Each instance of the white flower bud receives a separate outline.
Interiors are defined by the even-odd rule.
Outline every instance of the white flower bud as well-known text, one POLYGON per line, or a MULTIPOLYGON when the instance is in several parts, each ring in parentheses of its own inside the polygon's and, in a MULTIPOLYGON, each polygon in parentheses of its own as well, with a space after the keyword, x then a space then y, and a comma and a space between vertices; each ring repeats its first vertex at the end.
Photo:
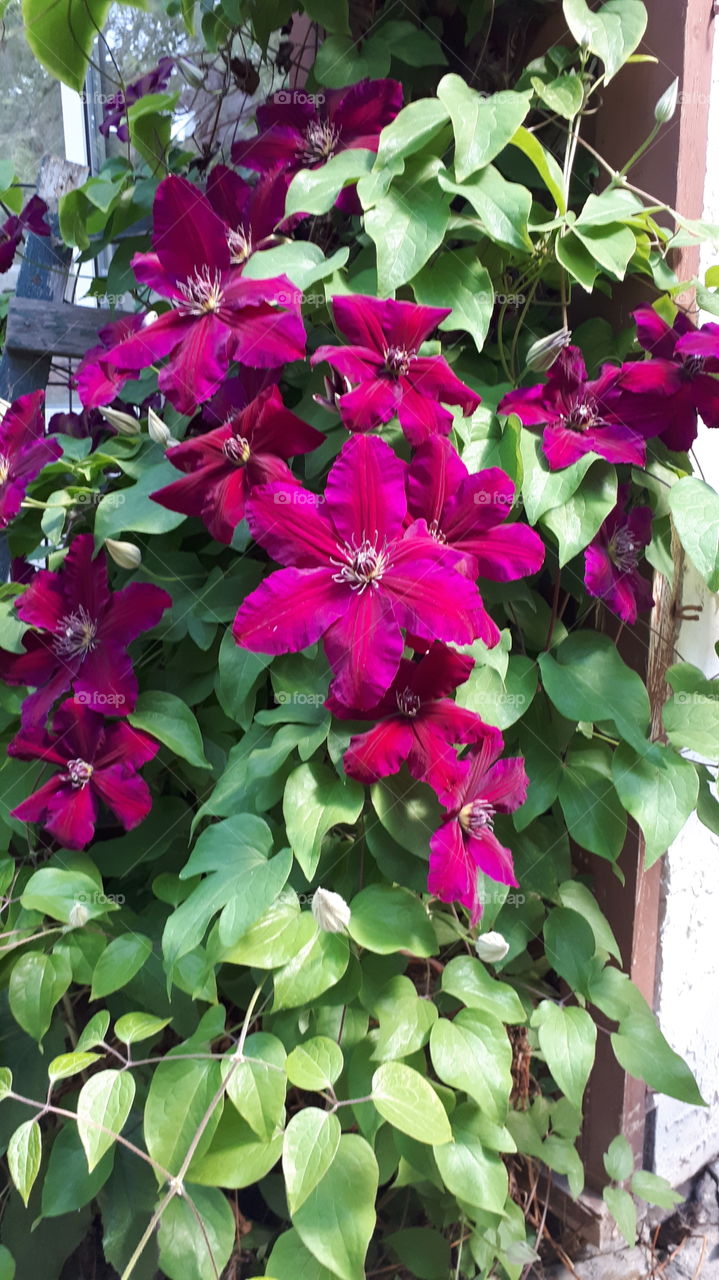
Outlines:
POLYGON ((351 913, 349 905, 339 894, 320 888, 313 893, 311 910, 315 920, 321 930, 332 933, 343 932, 349 923, 351 913))
POLYGON ((567 329, 563 328, 552 333, 532 344, 527 353, 526 360, 527 368, 536 372, 545 372, 550 368, 560 353, 571 342, 571 334, 567 329))
POLYGON ((678 88, 679 82, 677 77, 662 95, 655 106, 655 119, 658 124, 666 124, 672 119, 675 113, 678 100, 678 88))
POLYGON ((479 936, 475 943, 475 950, 479 959, 487 963, 498 963, 509 953, 509 944, 502 934, 496 931, 491 931, 479 936))
POLYGON ((112 559, 119 567, 130 570, 138 568, 141 564, 142 558, 140 549, 132 543, 107 538, 104 545, 112 559))
POLYGON ((109 423, 113 426, 122 434, 131 436, 140 434, 140 423, 132 416, 124 412, 107 407, 100 407, 100 411, 109 423))
POLYGON ((68 928, 80 928, 84 926, 89 919, 89 913, 87 908, 80 902, 75 902, 70 911, 68 919, 68 928))
POLYGON ((148 433, 153 442, 158 444, 165 448, 177 443, 168 428, 151 407, 148 410, 148 433))
POLYGON ((0 420, 7 412, 11 406, 11 402, 5 399, 0 398, 0 420))
POLYGON ((145 328, 154 323, 158 318, 158 313, 154 310, 150 310, 143 318, 141 327, 145 328))

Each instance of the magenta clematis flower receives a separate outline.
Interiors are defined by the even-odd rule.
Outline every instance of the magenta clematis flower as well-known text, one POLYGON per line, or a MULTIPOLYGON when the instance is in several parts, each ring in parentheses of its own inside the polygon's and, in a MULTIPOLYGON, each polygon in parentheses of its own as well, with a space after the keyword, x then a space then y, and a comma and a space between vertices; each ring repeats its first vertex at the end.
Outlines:
POLYGON ((576 346, 569 346, 562 351, 553 365, 545 383, 509 392, 498 405, 499 411, 505 414, 516 413, 525 426, 546 424, 543 436, 543 449, 551 470, 563 469, 592 451, 612 463, 631 463, 644 466, 646 448, 644 437, 654 429, 642 430, 642 406, 627 394, 616 393, 620 369, 605 364, 597 380, 589 381, 582 354, 576 346))
POLYGON ((719 381, 711 375, 719 372, 719 324, 709 323, 697 329, 685 315, 678 313, 672 327, 651 307, 641 307, 633 313, 639 342, 652 356, 652 360, 627 363, 622 367, 621 386, 636 396, 646 416, 655 420, 655 431, 671 450, 683 452, 691 448, 697 433, 699 415, 709 427, 719 427, 719 381))
POLYGON ((40 473, 46 465, 62 455, 62 447, 58 441, 48 438, 45 434, 44 405, 44 391, 38 391, 20 397, 14 401, 0 422, 0 528, 5 528, 18 514, 28 486, 40 473))
MULTIPOLYGON (((378 723, 366 732, 352 737, 344 758, 345 773, 367 785, 398 771, 405 761, 412 776, 431 785, 441 800, 449 802, 465 771, 457 757, 452 744, 479 742, 490 730, 476 714, 457 705, 448 695, 467 680, 474 666, 473 659, 435 642, 418 663, 404 658, 389 689, 377 707, 359 717, 376 719, 378 723)), ((325 705, 341 718, 355 718, 352 711, 330 697, 325 705)))
POLYGON ((254 251, 270 247, 274 241, 274 232, 284 215, 284 190, 266 179, 252 186, 227 166, 217 164, 208 175, 206 194, 212 208, 225 224, 231 262, 238 267, 244 265, 254 251))
POLYGON ((545 552, 544 543, 538 533, 525 524, 505 524, 515 498, 515 487, 508 475, 497 467, 470 474, 454 448, 446 438, 432 437, 416 450, 407 473, 408 509, 412 517, 426 520, 430 534, 466 557, 469 576, 501 581, 511 581, 536 572, 541 568, 545 552))
POLYGON ((337 396, 336 403, 345 426, 351 431, 362 432, 371 431, 397 415, 408 440, 415 446, 434 434, 448 435, 452 427, 452 415, 442 404, 460 405, 464 414, 472 413, 480 403, 480 397, 457 378, 442 356, 423 357, 418 354, 421 345, 443 319, 451 313, 451 309, 430 307, 360 295, 333 297, 332 304, 336 325, 354 345, 343 347, 323 345, 312 355, 311 364, 326 360, 339 375, 355 385, 351 391, 337 396))
POLYGON ((9 754, 24 760, 38 759, 59 766, 58 771, 33 794, 12 811, 12 816, 22 821, 39 823, 67 849, 83 849, 92 841, 101 801, 105 803, 126 831, 136 827, 149 813, 152 802, 149 788, 136 770, 156 755, 160 744, 146 734, 120 721, 109 723, 103 715, 69 697, 58 709, 53 719, 52 735, 38 727, 20 732, 7 749, 9 754))
POLYGON ((286 459, 309 452, 321 444, 325 437, 286 408, 276 386, 265 390, 242 411, 221 427, 173 447, 167 453, 168 460, 186 475, 181 479, 152 494, 153 500, 170 509, 201 518, 210 532, 219 541, 230 544, 236 526, 244 516, 246 500, 253 486, 280 481, 288 485, 300 484, 287 465, 286 459))
POLYGON ((129 131, 125 116, 129 107, 146 95, 162 92, 167 88, 175 63, 174 57, 165 56, 160 58, 156 66, 133 82, 109 98, 103 109, 103 119, 99 126, 99 132, 108 138, 113 130, 120 142, 129 141, 129 131))
POLYGON ((501 884, 516 885, 511 852, 499 842, 493 831, 495 813, 510 813, 525 802, 529 782, 522 757, 498 760, 503 747, 503 739, 499 730, 489 728, 483 741, 470 749, 463 761, 467 768, 447 807, 445 820, 430 839, 429 891, 445 902, 458 901, 469 910, 472 924, 476 923, 482 910, 477 887, 478 870, 501 884))
POLYGON ((626 623, 636 623, 638 612, 650 609, 654 603, 650 586, 638 569, 641 552, 651 541, 652 510, 649 506, 636 507, 628 511, 627 506, 630 495, 630 486, 620 486, 617 505, 605 520, 596 536, 585 550, 585 587, 590 594, 601 599, 626 623))
POLYGON ((139 314, 123 317, 110 323, 98 331, 99 343, 87 351, 77 368, 74 378, 82 403, 88 409, 111 403, 115 399, 126 382, 134 376, 132 372, 122 371, 108 362, 109 351, 143 328, 144 317, 139 314))
POLYGON ((492 646, 500 639, 498 629, 486 612, 475 586, 455 570, 457 555, 430 537, 422 520, 405 527, 406 505, 404 466, 390 447, 376 437, 354 437, 344 445, 328 476, 323 499, 298 487, 277 483, 257 488, 247 502, 247 518, 252 534, 285 568, 272 574, 241 605, 232 630, 238 643, 247 649, 274 654, 298 651, 322 638, 334 679, 329 692, 335 702, 363 711, 375 706, 391 685, 403 654, 402 627, 430 641, 436 639, 464 644, 479 636, 492 646))
MULTIPOLYGON (((283 203, 287 188, 296 172, 321 166, 332 156, 348 149, 364 149, 377 152, 381 130, 392 121, 402 106, 403 90, 400 83, 389 79, 373 80, 365 79, 346 89, 325 91, 322 96, 288 91, 280 92, 256 111, 258 131, 256 137, 236 142, 232 149, 232 162, 270 176, 271 184, 281 191, 283 203)), ((336 205, 346 212, 360 212, 354 186, 341 192, 336 205)))
MULTIPOLYGON (((146 318, 139 331, 114 346, 103 360, 129 376, 166 357, 171 357, 159 372, 159 387, 179 412, 189 414, 216 391, 233 360, 259 368, 278 366, 304 355, 305 335, 300 310, 301 295, 284 275, 257 282, 243 278, 241 268, 233 264, 228 227, 214 211, 206 197, 186 179, 171 175, 159 185, 154 205, 153 253, 136 254, 132 262, 137 278, 174 304, 158 318, 146 318)), ((94 397, 88 404, 103 403, 94 397)))
POLYGON ((46 237, 51 234, 51 230, 45 219, 47 212, 47 204, 39 196, 33 195, 19 214, 11 214, 0 226, 0 274, 7 272, 11 266, 24 233, 28 231, 36 235, 46 237))
POLYGON ((109 587, 107 565, 104 553, 93 560, 93 536, 87 533, 75 537, 59 572, 41 570, 17 602, 17 616, 35 630, 24 635, 25 653, 13 654, 1 651, 0 675, 8 684, 35 687, 37 691, 22 703, 22 726, 43 724, 55 700, 72 687, 77 701, 97 710, 110 710, 117 715, 126 715, 133 710, 137 695, 137 683, 126 647, 142 632, 155 626, 172 601, 167 592, 151 584, 133 583, 114 593, 109 587))

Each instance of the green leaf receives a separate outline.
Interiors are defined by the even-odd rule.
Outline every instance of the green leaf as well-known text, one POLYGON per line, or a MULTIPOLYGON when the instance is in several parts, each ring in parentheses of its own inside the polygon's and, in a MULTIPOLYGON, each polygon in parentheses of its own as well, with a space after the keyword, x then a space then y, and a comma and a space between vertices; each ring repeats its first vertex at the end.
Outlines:
POLYGON ((127 1045, 140 1042, 155 1036, 171 1022, 170 1018, 161 1018, 142 1012, 133 1012, 122 1016, 115 1022, 114 1033, 121 1042, 127 1045))
POLYGON ((92 1172, 88 1171, 87 1159, 76 1126, 68 1123, 58 1131, 53 1142, 43 1181, 41 1203, 41 1210, 43 1218, 58 1218, 68 1214, 75 1213, 93 1200, 112 1172, 115 1148, 110 1149, 92 1172))
POLYGON ((125 986, 143 966, 152 952, 152 941, 144 935, 131 933, 112 940, 100 957, 93 972, 92 986, 90 1000, 99 999, 125 986))
POLYGON ((604 1167, 609 1178, 617 1182, 625 1182, 631 1174, 634 1167, 634 1154, 630 1144, 624 1135, 619 1135, 612 1140, 603 1158, 604 1167))
POLYGON ((564 760, 558 795, 560 803, 570 834, 584 848, 612 861, 618 857, 624 845, 627 823, 625 808, 619 798, 612 781, 612 751, 605 743, 594 741, 579 744, 568 752, 564 760))
POLYGON ((610 926, 589 889, 580 880, 568 880, 559 886, 558 895, 561 905, 570 908, 583 916, 593 931, 597 948, 606 951, 621 963, 621 957, 618 945, 610 926))
POLYGON ((115 1141, 114 1135, 120 1133, 128 1117, 135 1095, 135 1082, 131 1073, 114 1070, 104 1070, 92 1076, 80 1091, 77 1104, 78 1130, 87 1158, 89 1172, 93 1170, 115 1141))
POLYGON ((377 256, 377 287, 380 297, 388 297, 402 285, 412 280, 442 243, 446 232, 449 218, 449 201, 438 196, 435 182, 428 182, 421 156, 417 162, 413 159, 408 162, 404 176, 396 180, 388 192, 365 215, 365 230, 375 244, 377 256))
POLYGON ((486 269, 478 262, 475 249, 469 248, 441 255, 430 265, 422 269, 412 281, 412 287, 417 301, 423 305, 452 308, 452 314, 440 323, 440 330, 464 330, 472 336, 478 351, 482 350, 493 312, 495 294, 492 280, 486 269))
POLYGON ((12 1090, 13 1079, 11 1070, 3 1066, 0 1070, 0 1101, 4 1100, 12 1090))
POLYGON ((16 1269, 15 1262, 10 1252, 5 1245, 0 1245, 0 1280, 15 1280, 16 1274, 16 1269))
POLYGON ((384 78, 389 72, 391 60, 391 51, 377 35, 360 42, 347 35, 332 35, 321 42, 313 68, 313 75, 319 83, 330 88, 344 88, 366 78, 384 78))
MULTIPOLYGON (((612 719, 622 737, 643 755, 648 749, 645 734, 650 718, 649 697, 640 676, 624 663, 617 652, 613 640, 596 632, 578 631, 569 636, 553 654, 543 653, 538 658, 545 690, 560 714, 573 721, 599 722, 612 719)), ((614 782, 622 799, 615 771, 614 782)))
POLYGON ((22 0, 23 24, 28 45, 39 62, 51 75, 79 93, 83 88, 92 47, 97 34, 104 27, 110 7, 109 0, 58 0, 50 6, 46 0, 22 0))
POLYGON ((684 1198, 680 1192, 674 1190, 667 1179, 644 1170, 637 1170, 632 1177, 631 1184, 632 1192, 649 1203, 670 1211, 682 1202, 684 1198))
POLYGON ((532 1015, 531 1025, 537 1027, 540 1047, 554 1080, 573 1105, 581 1107, 585 1087, 594 1062, 596 1043, 596 1025, 587 1011, 576 1006, 560 1006, 549 1000, 543 1000, 532 1015))
POLYGON ((627 268, 636 250, 636 239, 630 228, 616 225, 598 226, 585 226, 579 219, 574 225, 574 233, 595 260, 613 277, 618 280, 623 280, 626 274, 627 268))
POLYGON ((673 485, 669 493, 669 504, 675 528, 682 545, 699 573, 711 591, 719 591, 719 494, 703 481, 695 477, 684 477, 673 485))
POLYGON ((605 1187, 602 1192, 603 1198, 616 1222, 618 1227, 628 1246, 632 1249, 636 1243, 637 1229, 637 1218, 636 1207, 629 1192, 621 1188, 605 1187))
POLYGON ((150 497, 151 493, 177 479, 177 471, 169 462, 163 461, 144 470, 134 485, 106 494, 98 503, 94 527, 95 545, 99 548, 108 537, 116 538, 124 532, 138 532, 156 534, 167 532, 175 528, 185 520, 184 514, 171 511, 152 501, 150 497))
POLYGON ((76 1051, 81 1052, 93 1049, 97 1045, 104 1041, 110 1022, 110 1015, 108 1011, 103 1009, 94 1014, 85 1025, 76 1044, 76 1051))
POLYGON ((452 1021, 442 1017, 434 1024, 430 1037, 430 1050, 433 1066, 440 1079, 447 1085, 464 1090, 494 1120, 502 1122, 506 1114, 511 1084, 511 1046, 502 1023, 490 1015, 476 1009, 464 1009, 452 1021))
POLYGON ((466 1106, 459 1107, 453 1122, 453 1142, 435 1148, 434 1155, 443 1183, 448 1191, 462 1201, 490 1213, 503 1214, 508 1193, 508 1176, 506 1166, 499 1155, 485 1149, 478 1134, 478 1116, 474 1108, 466 1106))
POLYGON ((459 183, 440 171, 438 175, 439 186, 446 192, 464 197, 473 207, 488 237, 500 244, 524 253, 533 249, 527 226, 531 205, 531 193, 519 184, 507 181, 495 166, 490 164, 471 181, 459 183))
POLYGON ((406 105, 398 114, 382 131, 376 158, 375 169, 379 170, 409 156, 424 148, 425 144, 433 140, 449 121, 449 114, 445 106, 435 98, 424 98, 406 105))
POLYGON ((595 282, 601 266, 585 244, 571 231, 565 233, 565 229, 560 229, 557 233, 554 244, 557 261, 582 287, 588 294, 593 291, 595 282))
POLYGON ((547 960, 552 968, 563 978, 573 990, 585 994, 591 971, 591 962, 595 953, 595 941, 593 932, 588 922, 576 911, 563 907, 554 908, 548 913, 543 930, 547 960))
POLYGON ((358 945, 377 954, 386 955, 402 950, 424 957, 437 954, 437 942, 433 927, 422 902, 408 890, 384 884, 373 884, 361 891, 351 902, 351 915, 348 928, 350 935, 358 945))
POLYGON ((480 1009, 509 1024, 522 1024, 525 1020, 524 1008, 515 990, 508 984, 491 977, 486 968, 479 960, 469 956, 456 956, 447 963, 442 974, 442 990, 462 1001, 467 1007, 480 1009))
POLYGON ((446 65, 447 59, 438 40, 428 29, 424 29, 407 20, 400 20, 383 21, 377 32, 378 39, 384 42, 391 51, 393 57, 411 67, 421 67, 435 65, 446 65))
POLYGON ((566 564, 589 544, 617 502, 617 481, 615 468, 604 462, 595 462, 587 471, 578 490, 561 505, 553 508, 543 518, 543 524, 555 535, 558 544, 560 568, 566 564))
POLYGON ((228 949, 222 949, 221 957, 224 962, 266 969, 280 967, 288 962, 316 931, 316 925, 310 912, 300 912, 299 903, 291 890, 285 890, 260 919, 242 934, 241 938, 228 949))
POLYGON ((471 88, 457 74, 448 74, 438 83, 437 96, 450 113, 455 136, 455 171, 460 183, 494 159, 510 141, 528 113, 532 93, 506 90, 489 95, 481 94, 471 88))
POLYGON ((397 1062, 387 1062, 380 1066, 373 1075, 371 1089, 373 1102, 380 1115, 397 1129, 418 1141, 430 1145, 437 1145, 452 1140, 452 1131, 446 1112, 436 1092, 425 1078, 418 1072, 405 1064, 397 1062))
POLYGON ((29 951, 20 956, 13 967, 9 983, 9 1004, 13 1016, 20 1026, 34 1039, 40 1042, 49 1028, 54 1007, 70 985, 71 971, 69 962, 64 955, 48 955, 35 951, 29 951))
POLYGON ((384 1242, 399 1258, 405 1268, 418 1280, 446 1280, 450 1270, 451 1257, 449 1241, 437 1230, 418 1227, 413 1227, 394 1232, 384 1237, 384 1242))
POLYGON ((340 1123, 335 1114, 312 1107, 305 1107, 292 1117, 285 1132, 282 1155, 282 1164, 290 1213, 293 1218, 299 1208, 324 1178, 331 1166, 338 1151, 341 1133, 340 1123))
POLYGON ((364 804, 364 789, 355 780, 338 778, 333 770, 319 763, 312 762, 300 765, 289 775, 284 792, 283 807, 288 839, 295 855, 307 879, 312 881, 319 862, 324 837, 331 828, 339 824, 352 825, 358 818, 364 804))
POLYGON ((93 1052, 79 1051, 58 1055, 50 1063, 48 1067, 48 1079, 53 1083, 58 1080, 69 1078, 78 1073, 83 1071, 100 1059, 102 1055, 93 1052))
POLYGON ((345 150, 330 157, 327 162, 315 169, 304 169, 295 174, 288 189, 285 208, 285 216, 297 213, 323 215, 332 208, 341 190, 347 185, 371 170, 375 159, 373 152, 358 148, 345 150))
POLYGON ((666 678, 676 693, 662 707, 662 720, 671 744, 678 750, 687 749, 713 761, 719 759, 719 688, 716 680, 707 679, 699 669, 684 662, 669 668, 666 678))
POLYGON ((663 1035, 651 1010, 647 1006, 630 1009, 621 1019, 619 1030, 611 1035, 611 1044, 620 1066, 631 1075, 644 1081, 652 1089, 693 1106, 702 1106, 706 1105, 699 1091, 695 1078, 683 1058, 672 1049, 663 1035))
POLYGON ((274 1280, 335 1280, 335 1274, 319 1264, 317 1260, 305 1247, 296 1231, 292 1229, 280 1235, 273 1248, 266 1265, 266 1276, 274 1280))
POLYGON ((35 1120, 29 1120, 18 1127, 10 1138, 7 1149, 7 1159, 11 1177, 26 1206, 33 1186, 39 1172, 41 1160, 41 1133, 39 1123, 35 1120))
POLYGON ((280 1158, 283 1136, 280 1132, 269 1142, 259 1139, 233 1106, 225 1106, 208 1148, 193 1159, 188 1170, 188 1181, 202 1185, 238 1189, 251 1185, 263 1179, 280 1158))
POLYGON ((384 1000, 384 994, 394 985, 391 981, 382 991, 382 998, 374 1007, 381 1023, 372 1056, 373 1061, 392 1061, 407 1057, 422 1048, 428 1042, 431 1029, 438 1017, 436 1005, 414 994, 394 996, 384 1000))
POLYGON ((165 1208, 158 1225, 159 1264, 161 1271, 171 1280, 212 1280, 224 1273, 235 1243, 236 1223, 232 1209, 226 1197, 218 1188, 187 1187, 184 1196, 175 1196, 165 1208))
POLYGON ((576 42, 601 58, 605 67, 605 82, 610 81, 638 46, 646 28, 647 12, 641 0, 609 0, 596 11, 591 10, 585 0, 563 0, 563 11, 565 20, 576 42))
POLYGON ((287 1057, 286 1066, 287 1077, 291 1083, 302 1089, 316 1092, 327 1088, 335 1083, 343 1069, 345 1059, 338 1043, 326 1036, 315 1036, 295 1047, 287 1057))
POLYGON ((542 447, 541 439, 524 429, 519 440, 524 470, 522 493, 527 519, 532 526, 547 512, 565 505, 577 491, 589 469, 597 460, 594 455, 586 455, 576 463, 559 471, 550 471, 542 447))
POLYGON ((365 1280, 365 1255, 375 1227, 375 1200, 379 1176, 377 1162, 371 1148, 364 1138, 354 1134, 346 1134, 340 1138, 338 1148, 329 1170, 293 1215, 293 1223, 304 1244, 320 1263, 328 1268, 341 1280, 365 1280))
POLYGON ((429 856, 429 838, 441 821, 441 809, 435 797, 428 787, 415 782, 404 770, 400 774, 391 776, 373 785, 370 792, 372 803, 380 823, 401 846, 418 857, 429 856))
POLYGON ((641 827, 646 847, 646 866, 651 866, 666 850, 679 833, 696 806, 699 784, 697 774, 691 762, 681 757, 672 749, 656 744, 655 749, 659 754, 659 764, 639 755, 626 744, 620 744, 613 757, 612 769, 615 788, 623 805, 641 827))
POLYGON ((178 756, 197 768, 212 768, 204 753, 202 737, 196 718, 185 702, 174 694, 158 691, 150 691, 139 694, 134 711, 129 714, 128 720, 133 727, 143 730, 160 741, 178 756))
POLYGON ((317 931, 310 939, 285 966, 275 974, 273 1011, 292 1008, 310 1003, 337 983, 347 968, 349 961, 349 943, 344 935, 317 931))
POLYGON ((350 35, 347 0, 305 0, 303 7, 307 14, 322 27, 333 34, 350 35))
POLYGON ((553 199, 559 213, 567 213, 562 171, 552 154, 543 147, 536 136, 521 125, 509 140, 510 144, 521 150, 531 162, 545 184, 553 199))
POLYGON ((49 867, 43 867, 31 875, 21 895, 21 904, 28 910, 38 911, 64 923, 69 923, 72 910, 79 904, 83 906, 89 919, 99 917, 116 908, 106 898, 98 881, 80 871, 49 867))
MULTIPOLYGON (((221 1078, 219 1062, 195 1059, 174 1059, 168 1056, 156 1067, 147 1096, 144 1114, 144 1133, 147 1149, 152 1158, 172 1174, 177 1173, 187 1152, 190 1143, 211 1102, 217 1093, 221 1078)), ((196 1153, 198 1159, 207 1150, 220 1118, 222 1107, 219 1103, 205 1129, 196 1153)))
POLYGON ((229 1099, 260 1139, 270 1142, 282 1118, 286 1091, 285 1062, 286 1052, 280 1040, 268 1033, 259 1032, 247 1037, 243 1053, 247 1061, 238 1061, 230 1057, 221 1065, 229 1099))
POLYGON ((531 83, 537 95, 550 111, 571 121, 581 109, 584 99, 584 88, 581 77, 575 72, 563 73, 549 81, 542 81, 539 76, 531 76, 531 83))

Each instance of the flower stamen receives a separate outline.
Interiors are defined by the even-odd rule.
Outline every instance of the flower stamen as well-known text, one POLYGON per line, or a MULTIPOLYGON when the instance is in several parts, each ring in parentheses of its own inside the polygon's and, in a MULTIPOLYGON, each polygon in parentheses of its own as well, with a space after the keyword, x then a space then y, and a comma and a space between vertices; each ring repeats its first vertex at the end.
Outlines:
POLYGON ((98 624, 90 615, 84 606, 80 605, 77 610, 65 615, 60 621, 60 631, 54 643, 55 652, 61 655, 73 657, 81 656, 83 658, 95 648, 97 638, 98 624))
POLYGON ((222 451, 225 457, 231 462, 237 466, 244 466, 249 459, 251 451, 248 440, 244 437, 232 436, 225 441, 222 447, 222 451))
POLYGON ((329 122, 311 121, 305 130, 304 139, 305 148, 301 157, 308 165, 316 165, 324 163, 334 154, 341 132, 329 122))
POLYGON ((341 584, 348 583, 352 589, 362 593, 368 586, 377 587, 390 561, 385 547, 381 548, 377 546, 377 533, 373 542, 366 537, 358 544, 353 537, 352 542, 337 546, 342 559, 331 559, 331 563, 339 566, 339 572, 333 575, 333 581, 341 584))
POLYGON ((405 348, 394 345, 384 348, 384 369, 393 379, 408 375, 411 362, 417 355, 405 348))
POLYGON ((403 691, 396 694, 396 700, 399 711, 404 715, 411 718, 415 717, 419 712, 421 705, 420 697, 409 688, 405 688, 403 691))
POLYGON ((204 314, 217 312, 221 307, 223 300, 223 291, 221 285, 221 272, 216 269, 212 274, 208 265, 204 265, 184 282, 177 281, 178 287, 186 301, 180 304, 180 309, 186 314, 199 316, 204 314))
POLYGON ((70 781, 73 788, 78 789, 84 789, 92 777, 94 770, 92 765, 79 757, 68 762, 66 779, 70 781))
POLYGON ((481 835, 485 830, 493 831, 493 825, 495 814, 495 809, 487 800, 478 798, 463 806, 458 816, 460 824, 465 832, 474 836, 481 835))

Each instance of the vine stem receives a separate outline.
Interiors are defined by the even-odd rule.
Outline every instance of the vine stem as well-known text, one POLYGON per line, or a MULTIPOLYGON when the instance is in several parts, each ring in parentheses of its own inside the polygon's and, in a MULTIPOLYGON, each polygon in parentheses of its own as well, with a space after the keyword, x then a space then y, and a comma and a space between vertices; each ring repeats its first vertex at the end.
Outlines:
MULTIPOLYGON (((112 1130, 99 1122, 88 1119, 87 1123, 95 1129, 108 1135, 150 1165, 164 1179, 172 1181, 172 1174, 147 1153, 120 1134, 112 1130)), ((26 1097, 11 1090, 3 1096, 10 1098, 23 1104, 37 1109, 36 1119, 40 1119, 44 1115, 49 1113, 71 1119, 78 1123, 78 1113, 47 1102, 43 1103, 26 1097)))

